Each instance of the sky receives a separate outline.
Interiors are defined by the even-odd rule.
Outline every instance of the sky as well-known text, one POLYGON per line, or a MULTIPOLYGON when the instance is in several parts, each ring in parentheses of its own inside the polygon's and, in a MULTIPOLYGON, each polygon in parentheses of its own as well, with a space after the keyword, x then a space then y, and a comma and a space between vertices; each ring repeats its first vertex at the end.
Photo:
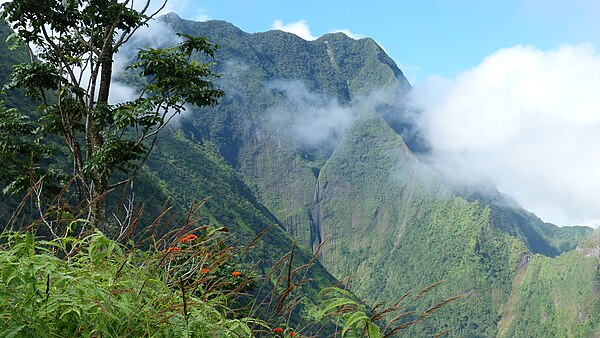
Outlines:
MULTIPOLYGON (((369 2, 353 0, 338 1, 232 0, 169 0, 163 13, 174 11, 184 18, 194 20, 225 20, 250 33, 278 29, 294 33, 307 40, 313 40, 326 33, 342 31, 354 38, 370 37, 380 44, 403 72, 414 88, 407 99, 415 124, 433 148, 431 162, 458 179, 489 180, 520 204, 546 221, 561 225, 600 225, 600 52, 600 19, 600 0, 425 0, 421 1, 385 0, 369 2)), ((326 104, 336 111, 344 111, 334 101, 326 104)))
POLYGON ((419 129, 432 146, 431 161, 447 174, 460 180, 488 180, 527 209, 534 212, 545 221, 561 225, 600 226, 600 54, 597 49, 600 45, 600 0, 510 0, 494 1, 480 0, 376 1, 368 4, 363 1, 308 1, 241 0, 213 1, 171 0, 166 11, 175 11, 185 18, 204 21, 212 19, 225 20, 250 33, 276 29, 288 31, 311 41, 326 33, 342 31, 355 38, 369 37, 377 41, 399 66, 413 86, 408 102, 419 129))
POLYGON ((357 0, 334 1, 230 0, 169 0, 167 11, 174 11, 184 18, 203 21, 209 19, 229 21, 246 32, 259 32, 287 27, 305 37, 317 37, 333 31, 348 31, 358 37, 370 37, 377 41, 404 71, 411 83, 415 84, 431 75, 452 77, 479 64, 482 59, 500 49, 518 45, 533 45, 543 50, 555 48, 563 44, 600 43, 600 21, 596 18, 600 10, 600 0, 504 0, 500 1, 478 0, 434 0, 414 1, 394 0, 376 1, 368 4, 357 0))

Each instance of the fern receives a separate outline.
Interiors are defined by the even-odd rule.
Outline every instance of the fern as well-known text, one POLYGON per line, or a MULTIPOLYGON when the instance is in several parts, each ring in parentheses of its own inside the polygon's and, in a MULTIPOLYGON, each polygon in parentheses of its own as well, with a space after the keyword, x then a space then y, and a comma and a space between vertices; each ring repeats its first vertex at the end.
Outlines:
POLYGON ((182 314, 183 296, 169 285, 168 276, 160 265, 165 257, 161 252, 143 252, 134 248, 126 248, 97 232, 81 239, 61 238, 50 241, 37 241, 32 233, 6 233, 2 235, 3 248, 0 252, 0 332, 4 332, 1 337, 73 336, 134 337, 171 337, 236 336, 243 337, 251 335, 250 320, 228 318, 225 313, 217 310, 223 306, 192 292, 186 295, 187 315, 182 314))

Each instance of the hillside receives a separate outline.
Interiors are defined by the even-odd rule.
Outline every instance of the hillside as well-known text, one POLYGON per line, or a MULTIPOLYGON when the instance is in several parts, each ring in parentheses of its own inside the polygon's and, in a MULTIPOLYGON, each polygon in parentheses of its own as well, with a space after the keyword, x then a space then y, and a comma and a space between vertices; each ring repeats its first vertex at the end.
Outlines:
MULTIPOLYGON (((153 169, 143 168, 125 192, 131 197, 136 208, 143 211, 139 220, 137 231, 141 231, 162 213, 164 207, 171 207, 172 211, 163 221, 172 228, 182 226, 182 219, 172 215, 186 215, 192 205, 206 199, 205 206, 192 216, 199 218, 200 225, 206 224, 227 227, 232 234, 231 240, 240 245, 246 245, 268 228, 272 228, 261 236, 244 257, 244 262, 255 269, 257 274, 265 277, 278 260, 290 252, 294 244, 294 239, 282 229, 273 225, 280 223, 275 216, 259 203, 228 162, 221 157, 213 144, 209 142, 199 143, 191 142, 187 137, 191 135, 177 130, 167 130, 157 145, 156 155, 149 158, 148 165, 153 169)), ((290 317, 294 325, 306 324, 305 319, 313 319, 318 292, 324 288, 335 284, 337 281, 317 260, 306 273, 310 279, 298 289, 303 299, 290 317)), ((4 227, 23 196, 1 196, 0 213, 0 223, 4 227)), ((5 96, 7 105, 26 111, 31 111, 33 104, 16 93, 9 93, 5 96)), ((304 248, 295 248, 293 268, 309 263, 313 257, 311 251, 304 248)), ((109 210, 117 214, 123 211, 122 198, 122 189, 111 193, 108 197, 109 210)), ((0 52, 12 56, 5 60, 16 63, 26 62, 22 49, 12 55, 5 44, 0 46, 0 52)), ((0 40, 4 41, 10 32, 7 26, 0 24, 0 40)), ((28 220, 27 213, 32 204, 27 203, 20 219, 28 220)), ((10 64, 0 63, 0 68, 9 74, 10 64)), ((50 144, 60 150, 60 142, 50 144)), ((296 282, 305 276, 293 276, 296 282)), ((266 285, 264 291, 270 290, 273 285, 266 285)), ((6 76, 0 79, 5 82, 6 76)))
MULTIPOLYGON (((446 325, 453 336, 490 336, 495 334, 509 298, 520 261, 532 253, 552 258, 573 247, 592 230, 588 228, 560 228, 543 222, 492 190, 461 192, 449 185, 412 151, 402 137, 402 129, 392 122, 402 118, 389 115, 392 110, 401 115, 398 97, 411 88, 402 73, 380 47, 370 39, 354 40, 340 33, 326 35, 315 41, 305 41, 294 35, 278 31, 252 34, 245 33, 228 23, 219 21, 191 22, 170 14, 163 18, 176 31, 206 36, 219 44, 217 71, 223 75, 218 84, 227 94, 216 108, 191 111, 181 122, 181 135, 190 143, 215 145, 219 153, 250 189, 250 193, 280 221, 282 227, 301 243, 312 249, 326 241, 319 260, 337 278, 352 277, 351 287, 360 296, 373 301, 391 301, 410 289, 421 287, 445 279, 450 280, 434 296, 424 298, 423 307, 455 294, 465 294, 464 298, 440 313, 431 327, 416 327, 414 334, 435 333, 433 328, 446 325)), ((177 183, 187 180, 163 174, 176 191, 185 188, 177 183)), ((200 170, 203 160, 191 160, 184 172, 200 170)), ((162 158, 169 155, 160 150, 155 155, 162 158)), ((598 325, 596 320, 585 325, 598 325)))
MULTIPOLYGON (((545 223, 491 187, 461 187, 450 184, 418 155, 423 149, 403 117, 402 98, 411 86, 393 60, 371 39, 354 40, 341 33, 328 34, 314 41, 305 41, 295 35, 279 31, 249 34, 224 21, 192 22, 171 14, 162 17, 165 38, 176 32, 204 36, 218 44, 216 72, 222 74, 216 84, 226 92, 218 106, 200 109, 190 107, 160 139, 134 187, 137 200, 151 215, 159 210, 167 197, 181 209, 197 201, 208 199, 201 213, 206 222, 228 227, 245 243, 272 224, 278 225, 258 242, 248 258, 266 268, 272 265, 298 241, 297 265, 306 263, 319 245, 324 244, 317 263, 310 272, 311 283, 302 289, 307 307, 299 309, 308 317, 315 311, 311 307, 318 289, 349 277, 351 291, 371 302, 392 302, 406 292, 444 280, 449 281, 418 301, 420 311, 455 294, 463 297, 445 307, 426 323, 412 327, 409 336, 427 336, 447 328, 451 337, 527 336, 562 335, 591 336, 600 330, 596 269, 600 259, 572 250, 593 231, 585 227, 560 227, 545 223)), ((119 78, 123 85, 135 86, 135 79, 125 72, 119 78)))

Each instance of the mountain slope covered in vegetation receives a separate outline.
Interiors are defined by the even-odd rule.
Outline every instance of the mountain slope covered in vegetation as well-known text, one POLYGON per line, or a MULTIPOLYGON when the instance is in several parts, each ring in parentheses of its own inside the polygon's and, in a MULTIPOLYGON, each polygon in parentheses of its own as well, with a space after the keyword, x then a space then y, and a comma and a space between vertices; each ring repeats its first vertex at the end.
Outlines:
MULTIPOLYGON (((328 34, 315 41, 305 41, 292 34, 276 31, 252 34, 245 33, 228 23, 219 21, 199 22, 185 21, 170 13, 162 19, 175 31, 206 36, 219 44, 217 71, 223 75, 218 84, 227 93, 218 107, 191 111, 181 119, 181 136, 191 143, 212 145, 250 189, 250 193, 281 222, 281 226, 303 245, 314 250, 324 242, 319 261, 338 279, 351 277, 351 288, 360 296, 373 301, 392 301, 408 290, 448 279, 437 294, 425 297, 421 305, 425 308, 445 297, 461 294, 463 300, 450 305, 434 319, 436 325, 414 327, 414 334, 434 334, 437 327, 446 326, 453 336, 489 336, 497 334, 500 321, 510 304, 514 281, 524 260, 532 254, 553 257, 573 248, 592 230, 584 227, 560 228, 543 222, 494 191, 465 193, 448 184, 407 145, 395 121, 402 120, 403 109, 397 103, 410 87, 402 73, 380 47, 371 39, 354 40, 342 34, 328 34)), ((185 172, 202 165, 202 161, 190 160, 185 172)), ((591 317, 585 325, 597 326, 597 319, 591 317)), ((559 261, 544 257, 552 265, 559 261)), ((566 325, 578 326, 578 322, 570 321, 566 325)), ((158 150, 157 156, 169 156, 158 150)), ((182 188, 175 181, 174 190, 182 188)))
MULTIPOLYGON (((192 22, 171 13, 161 18, 165 37, 177 32, 205 36, 218 45, 216 72, 222 74, 216 84, 226 92, 216 107, 199 109, 191 107, 177 119, 177 126, 161 135, 138 181, 133 186, 137 201, 156 214, 167 196, 173 205, 184 206, 207 199, 201 214, 207 223, 229 227, 245 243, 274 223, 279 225, 266 233, 251 252, 251 260, 270 267, 298 241, 297 264, 307 263, 320 245, 319 262, 310 270, 311 283, 302 289, 305 299, 314 300, 318 289, 349 277, 351 290, 368 301, 392 303, 408 291, 446 280, 435 292, 417 296, 419 313, 447 298, 460 294, 462 298, 446 306, 425 324, 411 326, 409 334, 419 336, 432 335, 446 328, 452 337, 537 336, 548 334, 593 336, 600 327, 596 270, 598 257, 571 250, 593 230, 585 227, 562 228, 545 223, 490 187, 463 189, 450 184, 418 155, 422 149, 404 131, 402 97, 411 88, 398 67, 372 39, 353 40, 341 33, 328 34, 314 41, 305 41, 295 35, 279 31, 249 34, 223 21, 192 22)), ((123 85, 135 86, 135 78, 123 73, 119 79, 123 85)), ((300 309, 309 318, 315 312, 308 307, 300 309)))

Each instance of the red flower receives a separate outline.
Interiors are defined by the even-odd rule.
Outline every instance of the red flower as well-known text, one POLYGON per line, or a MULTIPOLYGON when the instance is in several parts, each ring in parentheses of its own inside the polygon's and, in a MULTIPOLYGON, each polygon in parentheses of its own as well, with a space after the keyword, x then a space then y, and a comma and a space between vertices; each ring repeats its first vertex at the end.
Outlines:
POLYGON ((210 272, 210 269, 208 268, 201 268, 200 272, 204 274, 206 274, 210 272))
POLYGON ((275 333, 283 333, 284 329, 280 327, 276 327, 278 328, 274 328, 273 331, 275 333))
POLYGON ((162 250, 162 252, 168 254, 172 252, 181 251, 181 248, 177 247, 172 247, 165 250, 162 250))
POLYGON ((194 240, 198 238, 195 234, 189 234, 185 236, 180 240, 180 242, 185 243, 190 242, 188 241, 194 240))
POLYGON ((230 274, 234 277, 237 277, 241 275, 241 272, 239 271, 234 271, 230 274))
POLYGON ((291 331, 290 333, 289 331, 289 336, 292 337, 293 337, 297 334, 295 332, 291 331))

